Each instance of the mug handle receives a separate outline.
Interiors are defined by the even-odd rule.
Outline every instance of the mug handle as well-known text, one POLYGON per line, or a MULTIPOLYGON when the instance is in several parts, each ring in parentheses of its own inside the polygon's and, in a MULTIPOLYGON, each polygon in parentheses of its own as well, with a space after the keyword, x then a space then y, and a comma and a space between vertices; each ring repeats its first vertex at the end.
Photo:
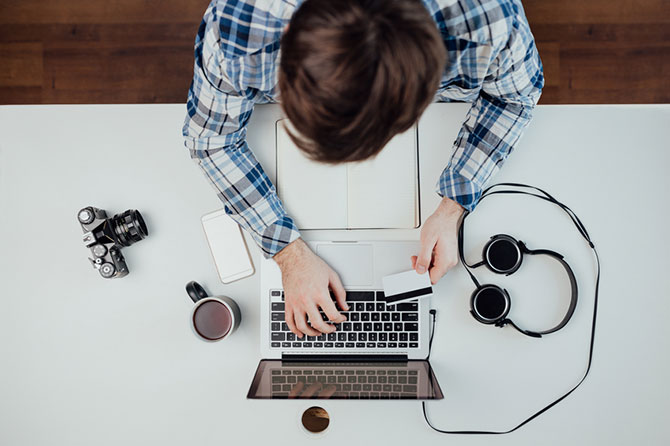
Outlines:
POLYGON ((201 285, 195 281, 192 281, 187 284, 185 288, 187 293, 194 303, 200 300, 208 297, 207 293, 201 285))

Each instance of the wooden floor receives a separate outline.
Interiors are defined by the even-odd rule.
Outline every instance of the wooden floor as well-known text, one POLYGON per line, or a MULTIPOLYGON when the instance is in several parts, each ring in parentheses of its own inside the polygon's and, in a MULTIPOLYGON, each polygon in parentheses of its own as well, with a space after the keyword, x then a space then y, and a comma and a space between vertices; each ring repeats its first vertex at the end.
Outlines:
MULTIPOLYGON (((192 47, 198 24, 209 0, 10 0, 0 0, 0 104, 61 103, 179 103, 185 101, 192 74, 192 47)), ((546 104, 569 103, 670 103, 670 0, 527 0, 523 3, 545 67, 546 86, 540 102, 546 104)))

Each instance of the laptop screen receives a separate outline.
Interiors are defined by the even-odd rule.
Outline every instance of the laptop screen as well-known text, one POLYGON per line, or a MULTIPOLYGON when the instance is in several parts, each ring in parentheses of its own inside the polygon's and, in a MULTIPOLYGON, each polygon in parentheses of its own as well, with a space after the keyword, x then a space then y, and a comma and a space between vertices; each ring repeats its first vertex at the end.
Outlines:
POLYGON ((316 362, 269 360, 261 360, 246 398, 259 399, 283 399, 298 398, 321 399, 408 399, 414 400, 442 399, 443 395, 428 361, 414 360, 398 362, 316 362))

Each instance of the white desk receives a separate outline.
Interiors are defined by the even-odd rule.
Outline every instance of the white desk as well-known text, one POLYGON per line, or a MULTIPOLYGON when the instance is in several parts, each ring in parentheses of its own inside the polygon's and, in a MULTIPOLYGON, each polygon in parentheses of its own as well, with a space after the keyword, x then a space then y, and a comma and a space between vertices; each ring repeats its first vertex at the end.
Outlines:
MULTIPOLYGON (((244 399, 259 358, 258 275, 224 287, 218 280, 200 227, 199 216, 221 205, 183 147, 180 133, 184 105, 156 106, 42 106, 0 107, 0 445, 238 444, 281 439, 280 444, 304 443, 315 437, 322 444, 352 444, 383 439, 385 444, 418 444, 419 440, 455 444, 664 444, 670 441, 670 386, 670 291, 667 231, 670 212, 669 148, 670 106, 538 106, 533 123, 496 180, 522 181, 544 187, 571 206, 584 221, 602 254, 603 272, 594 365, 590 376, 578 391, 540 418, 513 434, 495 437, 440 436, 424 423, 419 402, 359 401, 320 401, 331 414, 331 426, 317 438, 301 429, 300 414, 315 401, 254 401, 244 399), (75 213, 88 204, 116 213, 131 208, 140 209, 149 226, 149 237, 124 251, 131 275, 119 280, 104 280, 89 265, 75 213), (183 286, 190 280, 199 280, 209 291, 234 297, 243 311, 243 324, 230 340, 210 344, 197 340, 189 328, 190 303, 183 286)), ((580 301, 572 321, 564 330, 540 340, 527 338, 512 330, 479 325, 467 312, 471 285, 461 266, 450 272, 436 288, 437 331, 432 362, 446 399, 428 404, 431 418, 440 428, 509 428, 569 388, 584 373, 593 297, 594 266, 591 254, 563 213, 540 201, 517 197, 489 199, 469 219, 466 250, 472 259, 490 235, 506 231, 533 246, 559 250, 574 267, 580 286, 580 301)), ((481 276, 505 285, 512 293, 514 320, 526 327, 540 330, 556 321, 567 304, 567 287, 559 266, 546 259, 527 259, 520 273, 505 279, 481 276)), ((420 123, 423 217, 429 215, 437 201, 433 188, 468 106, 439 104, 431 106, 420 123)), ((278 105, 257 107, 249 132, 250 144, 269 171, 274 163, 272 140, 260 140, 279 113, 278 105)))

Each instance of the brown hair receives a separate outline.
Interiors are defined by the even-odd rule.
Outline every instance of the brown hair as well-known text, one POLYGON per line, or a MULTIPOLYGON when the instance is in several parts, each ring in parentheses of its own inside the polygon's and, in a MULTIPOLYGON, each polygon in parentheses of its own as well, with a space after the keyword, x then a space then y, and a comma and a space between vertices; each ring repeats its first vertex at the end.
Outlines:
POLYGON ((446 50, 435 22, 419 0, 306 0, 294 14, 281 42, 281 59, 278 79, 282 108, 297 132, 288 132, 295 144, 314 160, 330 163, 364 160, 377 154, 393 136, 410 128, 433 99, 446 61, 446 50))

